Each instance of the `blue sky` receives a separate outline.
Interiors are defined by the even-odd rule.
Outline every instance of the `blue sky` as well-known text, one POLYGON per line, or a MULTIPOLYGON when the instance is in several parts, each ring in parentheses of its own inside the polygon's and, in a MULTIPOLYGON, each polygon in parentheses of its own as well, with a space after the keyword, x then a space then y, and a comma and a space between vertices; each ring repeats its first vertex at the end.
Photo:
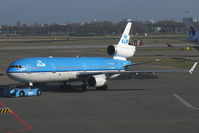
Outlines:
POLYGON ((74 22, 78 21, 81 22, 87 22, 95 19, 99 21, 107 20, 117 22, 122 20, 126 18, 131 18, 135 20, 147 20, 152 19, 156 21, 161 20, 176 20, 180 21, 182 17, 195 17, 199 18, 199 11, 198 7, 199 3, 199 0, 0 0, 0 24, 14 24, 20 20, 28 24, 34 24, 35 22, 44 23, 50 23, 57 22, 55 23, 74 22))

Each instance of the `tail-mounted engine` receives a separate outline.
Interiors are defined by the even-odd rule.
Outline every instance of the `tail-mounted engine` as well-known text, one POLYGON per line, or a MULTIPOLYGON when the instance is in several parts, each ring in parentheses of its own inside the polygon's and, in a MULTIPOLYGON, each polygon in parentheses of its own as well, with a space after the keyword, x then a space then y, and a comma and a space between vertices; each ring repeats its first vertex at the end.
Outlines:
POLYGON ((107 52, 110 56, 114 56, 114 58, 117 58, 115 59, 119 58, 123 58, 125 59, 133 56, 135 52, 135 46, 127 45, 109 45, 107 48, 107 52))

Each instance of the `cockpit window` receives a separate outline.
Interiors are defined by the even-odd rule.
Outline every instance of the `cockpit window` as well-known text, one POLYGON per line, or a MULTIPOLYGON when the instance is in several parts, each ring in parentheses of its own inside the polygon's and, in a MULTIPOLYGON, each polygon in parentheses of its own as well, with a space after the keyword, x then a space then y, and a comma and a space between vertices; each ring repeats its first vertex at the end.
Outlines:
POLYGON ((20 65, 11 65, 10 68, 16 68, 21 69, 23 67, 20 65))

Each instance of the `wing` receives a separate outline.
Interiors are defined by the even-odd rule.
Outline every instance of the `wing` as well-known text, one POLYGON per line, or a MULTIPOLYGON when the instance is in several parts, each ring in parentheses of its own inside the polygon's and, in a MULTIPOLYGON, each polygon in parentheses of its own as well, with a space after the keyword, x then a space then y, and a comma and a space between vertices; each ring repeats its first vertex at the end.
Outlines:
POLYGON ((89 72, 87 71, 83 72, 79 72, 78 76, 86 76, 93 75, 104 74, 108 75, 108 74, 112 75, 113 74, 125 74, 140 73, 158 73, 173 72, 189 72, 191 75, 194 70, 197 64, 197 62, 195 62, 193 66, 192 65, 191 69, 187 70, 138 70, 128 71, 122 70, 106 71, 93 71, 89 72))
POLYGON ((158 59, 154 60, 151 60, 143 62, 134 63, 127 65, 124 66, 124 69, 128 69, 132 67, 132 66, 139 65, 152 62, 154 61, 158 61, 158 59))

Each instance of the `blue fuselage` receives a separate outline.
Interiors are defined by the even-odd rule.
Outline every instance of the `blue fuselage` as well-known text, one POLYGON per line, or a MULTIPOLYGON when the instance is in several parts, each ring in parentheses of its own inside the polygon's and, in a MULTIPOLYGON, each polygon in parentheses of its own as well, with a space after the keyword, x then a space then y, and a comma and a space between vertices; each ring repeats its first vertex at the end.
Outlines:
POLYGON ((32 58, 24 58, 16 61, 11 64, 7 70, 7 73, 32 73, 51 72, 60 72, 83 71, 97 71, 116 70, 123 70, 125 65, 127 65, 131 63, 130 61, 126 61, 113 59, 109 58, 93 57, 34 57, 32 58))

